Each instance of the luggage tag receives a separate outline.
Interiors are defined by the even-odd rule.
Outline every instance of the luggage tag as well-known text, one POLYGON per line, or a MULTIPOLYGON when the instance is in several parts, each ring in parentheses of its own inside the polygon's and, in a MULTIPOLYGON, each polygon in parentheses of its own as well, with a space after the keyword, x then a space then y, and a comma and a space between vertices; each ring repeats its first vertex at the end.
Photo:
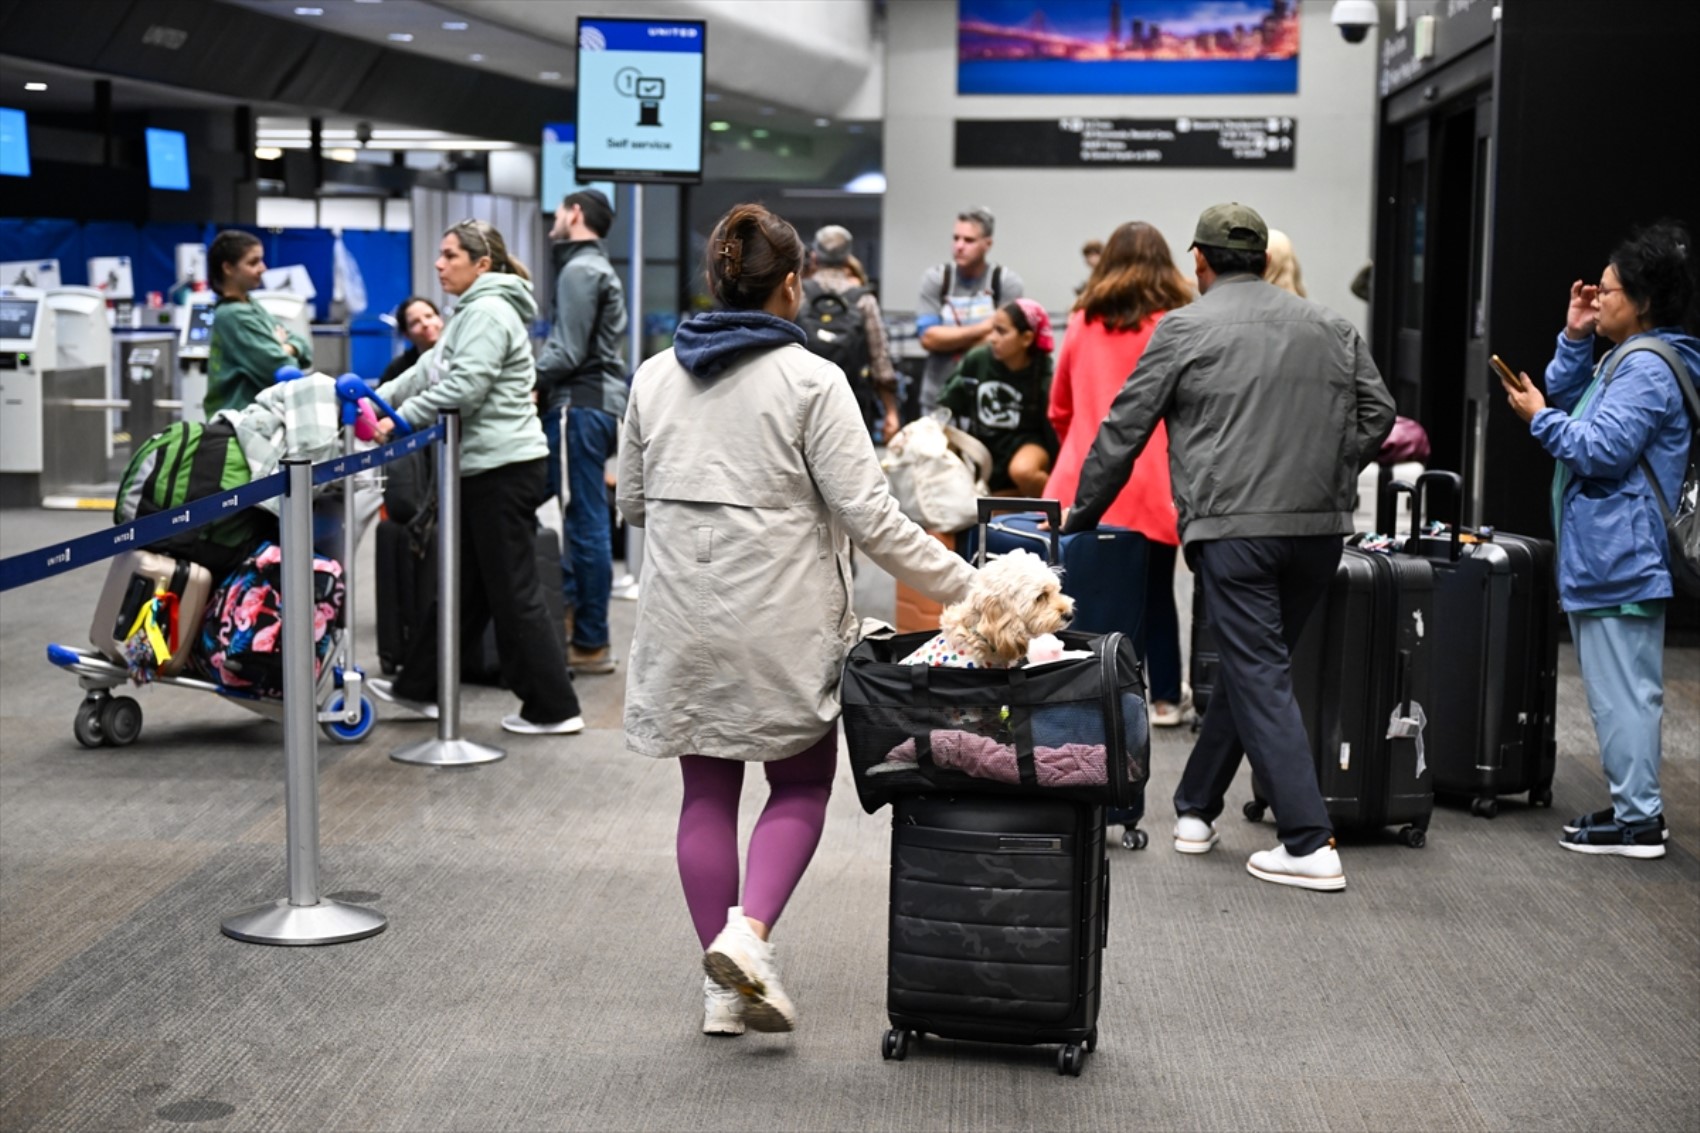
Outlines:
POLYGON ((1419 702, 1409 701, 1409 713, 1401 715, 1401 710, 1405 705, 1396 706, 1390 716, 1386 739, 1414 739, 1416 754, 1415 774, 1419 779, 1426 773, 1426 764, 1423 739, 1423 732, 1427 722, 1426 714, 1419 702))

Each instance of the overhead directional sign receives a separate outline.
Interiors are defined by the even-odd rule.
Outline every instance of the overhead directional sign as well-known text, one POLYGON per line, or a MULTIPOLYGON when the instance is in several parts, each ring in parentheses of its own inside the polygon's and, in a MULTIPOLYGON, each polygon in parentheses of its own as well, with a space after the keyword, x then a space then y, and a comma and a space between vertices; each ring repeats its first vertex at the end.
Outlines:
POLYGON ((960 168, 1070 167, 1124 168, 1146 166, 1173 168, 1246 167, 1289 170, 1295 168, 1296 122, 1292 117, 1186 117, 1163 119, 1070 118, 1002 120, 960 119, 955 122, 955 165, 960 168))

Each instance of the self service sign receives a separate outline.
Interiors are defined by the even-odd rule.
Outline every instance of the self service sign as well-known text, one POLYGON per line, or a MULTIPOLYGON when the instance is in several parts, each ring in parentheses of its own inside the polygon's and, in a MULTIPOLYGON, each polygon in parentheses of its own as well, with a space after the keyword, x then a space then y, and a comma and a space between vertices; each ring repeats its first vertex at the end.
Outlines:
POLYGON ((705 22, 581 17, 578 22, 577 121, 577 181, 596 179, 633 182, 698 183, 702 179, 703 102, 705 75, 705 22))

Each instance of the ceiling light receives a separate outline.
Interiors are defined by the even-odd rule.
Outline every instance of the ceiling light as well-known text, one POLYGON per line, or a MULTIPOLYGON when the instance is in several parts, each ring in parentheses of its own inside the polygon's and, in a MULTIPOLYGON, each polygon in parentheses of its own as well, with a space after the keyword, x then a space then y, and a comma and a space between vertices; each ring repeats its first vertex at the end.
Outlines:
POLYGON ((708 129, 713 132, 724 132, 730 130, 731 126, 729 122, 722 120, 716 120, 708 122, 708 129))
POLYGON ((348 148, 335 148, 324 151, 324 157, 330 160, 347 163, 352 163, 358 160, 355 150, 348 148))
POLYGON ((879 171, 871 171, 863 173, 844 185, 844 190, 852 193, 875 194, 886 192, 887 184, 885 175, 879 171))
POLYGON ((323 7, 312 7, 300 6, 293 9, 296 16, 318 16, 323 15, 323 7))
POLYGON ((471 53, 468 58, 471 62, 481 62, 485 60, 485 55, 481 53, 471 53))
POLYGON ((39 92, 48 90, 48 85, 44 82, 25 82, 24 87, 25 91, 39 92))
POLYGON ((443 30, 456 31, 463 31, 468 29, 468 23, 463 21, 444 21, 442 25, 443 30))
POLYGON ((817 117, 814 121, 814 125, 817 127, 825 127, 831 125, 831 119, 824 117, 817 117))
POLYGON ((559 81, 562 77, 561 72, 555 71, 544 71, 539 73, 539 79, 546 81, 559 81))
POLYGON ((769 131, 763 128, 756 128, 751 131, 751 137, 758 139, 764 139, 769 137, 769 131))
POLYGON ((394 33, 389 33, 387 37, 391 41, 405 43, 412 41, 414 37, 411 33, 399 32, 394 33))
POLYGON ((283 156, 283 152, 281 148, 269 146, 260 146, 255 149, 254 154, 255 158, 262 160, 277 160, 283 156))

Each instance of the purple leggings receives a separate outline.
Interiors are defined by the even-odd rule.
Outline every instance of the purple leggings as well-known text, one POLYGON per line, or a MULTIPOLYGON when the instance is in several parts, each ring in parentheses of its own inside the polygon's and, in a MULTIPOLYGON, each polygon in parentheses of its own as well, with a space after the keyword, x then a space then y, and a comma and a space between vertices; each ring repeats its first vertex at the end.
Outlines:
MULTIPOLYGON (((835 726, 813 745, 790 758, 763 763, 771 792, 751 836, 742 906, 747 916, 772 927, 809 864, 820 840, 837 762, 837 730, 835 726)), ((687 754, 681 758, 684 792, 677 837, 677 859, 687 905, 700 942, 705 949, 724 926, 729 907, 739 905, 738 812, 745 765, 740 761, 687 754)))

